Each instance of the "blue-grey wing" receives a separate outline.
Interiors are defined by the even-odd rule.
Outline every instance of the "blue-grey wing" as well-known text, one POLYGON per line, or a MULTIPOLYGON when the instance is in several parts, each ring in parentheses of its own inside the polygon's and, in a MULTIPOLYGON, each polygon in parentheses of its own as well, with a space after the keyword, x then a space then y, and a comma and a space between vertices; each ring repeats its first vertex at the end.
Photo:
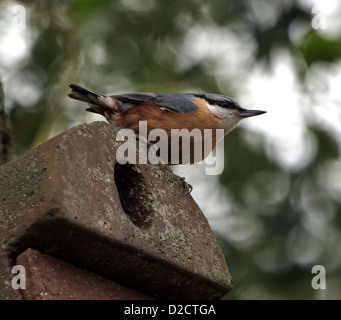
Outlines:
POLYGON ((152 104, 158 106, 167 110, 171 112, 182 113, 192 113, 198 110, 198 108, 193 101, 195 97, 191 94, 171 93, 127 93, 129 94, 113 95, 111 96, 120 102, 121 108, 125 111, 136 105, 141 104, 152 104))

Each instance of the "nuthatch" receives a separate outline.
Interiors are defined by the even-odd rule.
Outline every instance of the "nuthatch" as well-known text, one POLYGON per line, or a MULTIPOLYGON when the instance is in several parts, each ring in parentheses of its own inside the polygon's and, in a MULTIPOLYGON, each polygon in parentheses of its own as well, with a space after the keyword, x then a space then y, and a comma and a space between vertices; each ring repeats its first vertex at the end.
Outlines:
MULTIPOLYGON (((86 102, 90 107, 85 110, 103 115, 109 122, 121 128, 127 128, 131 129, 138 134, 140 121, 147 121, 148 127, 148 131, 158 128, 166 131, 170 141, 173 129, 187 129, 190 131, 194 129, 199 129, 203 132, 206 129, 223 129, 224 135, 230 132, 242 119, 258 115, 265 113, 265 111, 244 109, 233 99, 223 95, 213 94, 173 93, 130 93, 107 96, 94 91, 89 90, 76 84, 71 84, 69 96, 74 99, 86 102)), ((213 133, 211 148, 208 153, 203 152, 200 160, 202 160, 214 149, 217 142, 213 133)), ((189 163, 193 164, 195 161, 191 155, 189 163)), ((194 148, 190 147, 191 153, 194 148)))

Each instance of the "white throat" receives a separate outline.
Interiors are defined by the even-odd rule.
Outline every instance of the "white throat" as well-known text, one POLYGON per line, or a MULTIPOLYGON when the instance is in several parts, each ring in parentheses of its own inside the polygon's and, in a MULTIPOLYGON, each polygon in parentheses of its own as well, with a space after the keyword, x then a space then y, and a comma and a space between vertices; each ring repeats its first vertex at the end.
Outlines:
POLYGON ((223 127, 227 133, 229 132, 240 122, 241 118, 240 118, 237 110, 228 108, 224 108, 217 105, 214 105, 207 103, 207 107, 209 111, 213 113, 217 118, 221 119, 223 127))

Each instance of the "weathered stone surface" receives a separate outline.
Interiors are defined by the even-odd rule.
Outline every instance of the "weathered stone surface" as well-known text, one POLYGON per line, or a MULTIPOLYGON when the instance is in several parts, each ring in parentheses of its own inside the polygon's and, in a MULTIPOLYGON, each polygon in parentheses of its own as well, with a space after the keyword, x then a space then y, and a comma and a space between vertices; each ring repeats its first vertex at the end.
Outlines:
POLYGON ((138 300, 146 300, 151 298, 143 294, 127 288, 116 283, 94 274, 86 270, 75 267, 71 264, 50 256, 41 254, 40 252, 32 249, 28 249, 18 256, 16 261, 18 265, 24 266, 26 277, 26 289, 21 290, 22 295, 25 300, 138 300))
POLYGON ((10 272, 17 256, 28 248, 32 248, 66 261, 126 286, 157 298, 182 299, 212 299, 221 297, 231 289, 231 279, 222 252, 215 239, 214 235, 200 209, 189 195, 185 195, 181 179, 173 174, 168 167, 159 165, 119 165, 116 160, 116 150, 118 146, 115 137, 117 129, 101 121, 77 126, 51 139, 0 168, 0 298, 22 298, 11 287, 10 283, 13 276, 10 272))

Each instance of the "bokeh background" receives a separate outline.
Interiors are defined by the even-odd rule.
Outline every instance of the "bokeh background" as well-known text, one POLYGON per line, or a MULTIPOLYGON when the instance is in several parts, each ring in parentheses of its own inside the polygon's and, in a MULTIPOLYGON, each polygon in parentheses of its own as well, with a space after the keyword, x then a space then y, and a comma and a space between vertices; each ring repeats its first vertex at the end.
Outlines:
POLYGON ((205 176, 201 165, 176 167, 173 172, 185 177, 194 187, 193 196, 205 214, 224 252, 236 288, 225 299, 341 299, 341 293, 341 2, 337 0, 260 0, 256 1, 238 0, 167 0, 124 0, 40 1, 0 1, 0 71, 6 97, 6 111, 11 121, 16 153, 21 154, 71 127, 86 121, 103 120, 99 117, 84 112, 84 105, 67 97, 68 83, 78 83, 104 93, 116 93, 133 91, 219 93, 235 98, 243 107, 267 110, 267 114, 246 120, 224 139, 224 172, 217 176, 205 176), (321 264, 326 270, 326 290, 312 289, 312 268, 321 264))

